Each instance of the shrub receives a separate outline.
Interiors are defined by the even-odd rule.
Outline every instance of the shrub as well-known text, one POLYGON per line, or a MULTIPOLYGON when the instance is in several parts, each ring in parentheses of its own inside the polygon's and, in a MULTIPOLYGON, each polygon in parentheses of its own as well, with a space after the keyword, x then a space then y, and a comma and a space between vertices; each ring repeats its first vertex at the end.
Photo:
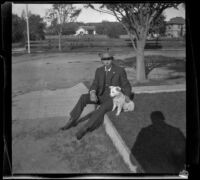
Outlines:
POLYGON ((109 31, 107 34, 108 37, 111 38, 117 38, 118 39, 119 38, 119 34, 116 33, 116 31, 109 31))

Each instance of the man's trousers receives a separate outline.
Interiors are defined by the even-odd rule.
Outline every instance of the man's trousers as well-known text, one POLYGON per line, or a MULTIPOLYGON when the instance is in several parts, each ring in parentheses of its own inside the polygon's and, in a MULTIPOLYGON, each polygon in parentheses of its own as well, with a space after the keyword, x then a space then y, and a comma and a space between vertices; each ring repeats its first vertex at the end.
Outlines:
POLYGON ((84 108, 87 104, 98 104, 101 106, 93 112, 90 118, 84 126, 83 129, 85 129, 87 131, 92 131, 100 126, 103 122, 105 113, 112 110, 113 106, 113 101, 111 97, 110 97, 108 93, 105 94, 105 95, 98 97, 98 102, 96 103, 91 101, 90 98, 90 94, 82 94, 77 103, 73 109, 70 114, 73 120, 77 121, 81 114, 84 108))

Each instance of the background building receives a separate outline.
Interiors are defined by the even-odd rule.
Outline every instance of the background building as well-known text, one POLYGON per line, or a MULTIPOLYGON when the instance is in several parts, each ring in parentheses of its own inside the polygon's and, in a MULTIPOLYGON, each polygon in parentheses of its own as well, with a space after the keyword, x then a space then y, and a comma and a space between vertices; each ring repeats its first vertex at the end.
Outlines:
POLYGON ((183 37, 185 34, 185 19, 181 17, 174 17, 176 18, 171 18, 166 24, 166 36, 171 37, 176 37, 174 38, 183 37))
POLYGON ((76 31, 76 35, 81 34, 82 35, 86 34, 90 34, 95 35, 96 33, 95 26, 80 26, 76 31))

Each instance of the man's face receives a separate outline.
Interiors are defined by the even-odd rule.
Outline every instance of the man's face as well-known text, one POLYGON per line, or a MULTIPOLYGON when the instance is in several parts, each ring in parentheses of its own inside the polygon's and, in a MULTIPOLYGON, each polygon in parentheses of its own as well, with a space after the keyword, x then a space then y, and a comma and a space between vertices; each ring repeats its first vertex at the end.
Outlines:
POLYGON ((111 66, 112 62, 112 60, 102 60, 103 65, 104 65, 109 68, 111 66))

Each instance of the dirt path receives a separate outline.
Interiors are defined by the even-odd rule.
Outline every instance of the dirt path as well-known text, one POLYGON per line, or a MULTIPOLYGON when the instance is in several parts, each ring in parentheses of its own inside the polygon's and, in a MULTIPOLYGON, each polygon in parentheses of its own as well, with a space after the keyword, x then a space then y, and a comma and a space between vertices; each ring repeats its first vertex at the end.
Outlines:
POLYGON ((67 88, 75 85, 80 82, 87 80, 92 80, 94 77, 94 72, 97 67, 101 65, 101 64, 97 57, 88 55, 84 57, 77 57, 77 55, 68 55, 64 54, 60 55, 55 54, 51 55, 39 55, 41 56, 36 55, 32 57, 27 57, 27 55, 22 56, 13 58, 12 73, 12 88, 13 96, 20 94, 26 93, 31 91, 48 89, 52 90, 53 89, 67 88))

